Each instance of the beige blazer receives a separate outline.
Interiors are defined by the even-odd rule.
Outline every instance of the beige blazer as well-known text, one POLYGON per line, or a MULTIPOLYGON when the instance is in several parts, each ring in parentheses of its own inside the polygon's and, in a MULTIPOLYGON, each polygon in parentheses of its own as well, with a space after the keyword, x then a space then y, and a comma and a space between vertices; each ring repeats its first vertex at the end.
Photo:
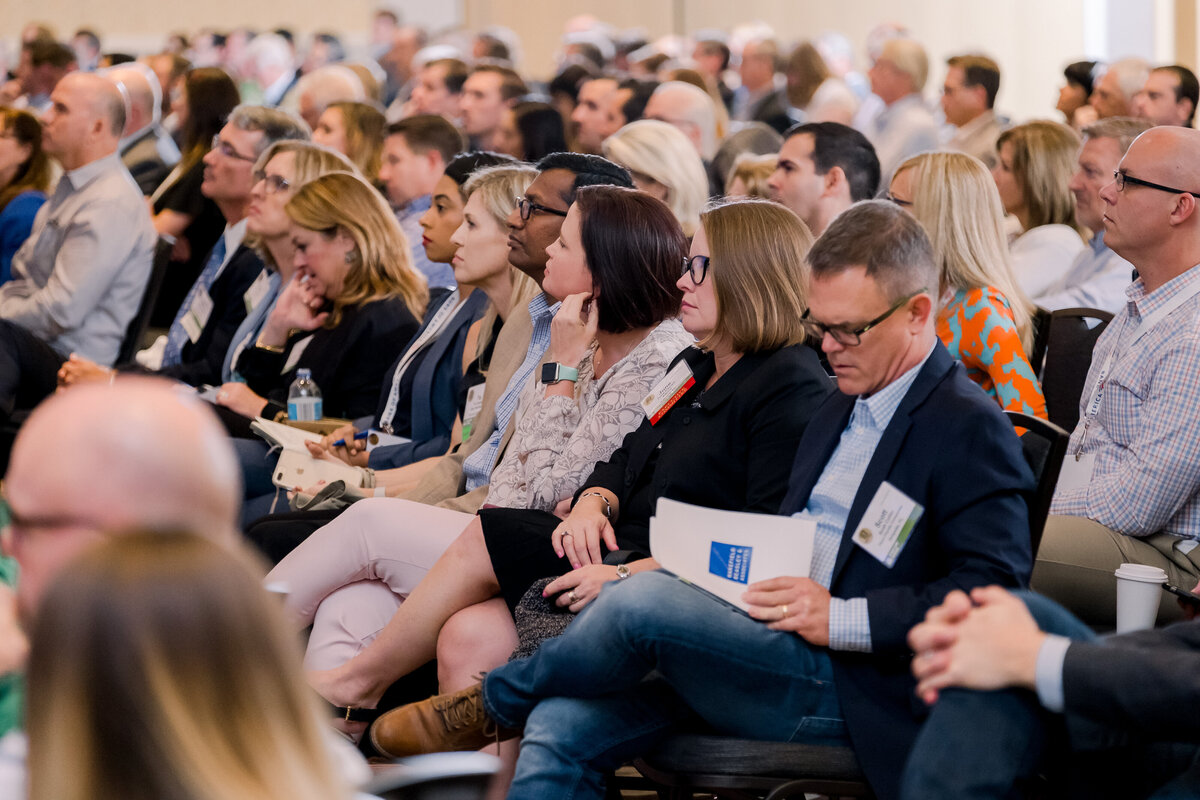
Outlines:
MULTIPOLYGON (((475 419, 470 437, 456 452, 441 457, 439 461, 417 486, 401 496, 405 499, 474 514, 482 504, 488 493, 486 485, 466 493, 462 465, 465 458, 480 448, 492 435, 495 429, 495 406, 505 392, 512 377, 524 360, 529 348, 532 332, 532 320, 527 307, 520 303, 511 312, 498 334, 485 384, 482 407, 475 419)), ((496 463, 501 459, 514 431, 516 419, 514 415, 502 436, 496 463)))

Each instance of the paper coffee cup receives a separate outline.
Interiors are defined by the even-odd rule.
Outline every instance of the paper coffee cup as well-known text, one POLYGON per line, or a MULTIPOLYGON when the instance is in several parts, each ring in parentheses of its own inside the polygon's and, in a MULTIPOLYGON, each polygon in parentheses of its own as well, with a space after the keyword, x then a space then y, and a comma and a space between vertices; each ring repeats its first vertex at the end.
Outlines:
POLYGON ((1117 634, 1153 628, 1161 599, 1162 586, 1167 580, 1167 573, 1160 568, 1144 565, 1127 563, 1120 566, 1115 572, 1117 580, 1117 634))

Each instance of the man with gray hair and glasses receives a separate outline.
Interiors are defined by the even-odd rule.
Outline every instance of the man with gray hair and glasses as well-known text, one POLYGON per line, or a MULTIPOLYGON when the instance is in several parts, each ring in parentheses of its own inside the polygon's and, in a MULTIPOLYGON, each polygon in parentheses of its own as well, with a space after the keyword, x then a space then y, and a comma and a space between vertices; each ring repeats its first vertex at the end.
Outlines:
POLYGON ((1032 564, 1026 496, 1034 484, 1012 426, 938 341, 935 330, 938 273, 930 242, 916 219, 889 202, 865 201, 839 215, 812 248, 808 327, 837 373, 839 390, 816 411, 801 440, 781 513, 814 521, 816 531, 809 577, 782 576, 749 585, 743 597, 750 611, 743 614, 694 586, 661 571, 646 571, 608 585, 561 637, 545 642, 534 656, 490 671, 480 686, 404 708, 388 727, 410 731, 414 749, 472 749, 488 743, 484 730, 525 731, 510 798, 602 798, 606 773, 674 731, 702 722, 722 734, 765 740, 852 744, 877 797, 895 798, 903 762, 918 730, 905 634, 954 588, 986 585, 1023 586, 1032 564), (880 524, 882 510, 913 527, 880 524))

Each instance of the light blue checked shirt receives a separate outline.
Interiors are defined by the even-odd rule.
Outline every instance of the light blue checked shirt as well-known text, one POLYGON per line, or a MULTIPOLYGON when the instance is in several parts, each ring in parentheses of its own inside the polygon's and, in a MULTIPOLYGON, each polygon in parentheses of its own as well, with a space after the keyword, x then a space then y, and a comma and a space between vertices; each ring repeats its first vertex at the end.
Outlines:
POLYGON ((532 319, 532 333, 526 358, 510 379, 505 392, 496 404, 495 427, 487 442, 464 459, 463 468, 467 492, 489 483, 491 473, 494 468, 502 437, 516 410, 522 389, 529 380, 533 371, 540 363, 550 343, 550 324, 560 305, 560 303, 549 304, 545 295, 539 292, 529 303, 528 309, 532 319))
MULTIPOLYGON (((851 508, 864 475, 883 434, 899 405, 932 352, 933 347, 922 361, 890 384, 872 395, 858 398, 839 443, 814 487, 805 509, 792 516, 814 520, 817 524, 810 575, 812 580, 828 588, 851 508)), ((865 598, 832 598, 830 605, 829 636, 831 649, 871 652, 872 648, 867 602, 865 598)))
POLYGON ((1192 540, 1200 540, 1200 405, 1200 294, 1193 296, 1133 342, 1134 332, 1142 320, 1170 302, 1179 293, 1193 288, 1200 279, 1200 267, 1195 267, 1148 294, 1140 278, 1126 289, 1128 303, 1098 338, 1080 402, 1081 418, 1071 437, 1066 458, 1071 460, 1077 452, 1097 454, 1091 481, 1086 487, 1056 493, 1050 510, 1052 514, 1088 517, 1113 530, 1137 537, 1163 532, 1192 540), (1115 353, 1095 417, 1087 424, 1085 412, 1098 376, 1110 353, 1115 353))

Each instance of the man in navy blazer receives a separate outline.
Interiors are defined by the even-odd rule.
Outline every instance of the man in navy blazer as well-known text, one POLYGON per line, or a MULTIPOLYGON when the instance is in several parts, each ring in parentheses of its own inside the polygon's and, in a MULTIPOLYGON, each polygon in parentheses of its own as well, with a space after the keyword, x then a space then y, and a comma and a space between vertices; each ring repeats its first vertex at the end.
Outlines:
POLYGON ((605 771, 646 750, 669 732, 695 725, 729 735, 768 740, 852 744, 878 797, 893 797, 923 709, 914 694, 905 633, 951 590, 993 584, 1024 586, 1032 566, 1026 497, 1035 485, 1012 427, 999 409, 950 357, 934 333, 938 274, 929 240, 917 222, 895 205, 872 201, 855 206, 838 217, 812 248, 809 329, 821 341, 840 388, 817 412, 802 438, 782 512, 813 519, 817 529, 809 577, 780 577, 747 586, 747 615, 662 571, 644 572, 608 585, 562 636, 544 644, 536 655, 489 672, 482 686, 409 707, 413 736, 436 750, 477 746, 485 722, 525 733, 510 798, 603 797, 605 771), (893 542, 877 558, 879 542, 893 542))

